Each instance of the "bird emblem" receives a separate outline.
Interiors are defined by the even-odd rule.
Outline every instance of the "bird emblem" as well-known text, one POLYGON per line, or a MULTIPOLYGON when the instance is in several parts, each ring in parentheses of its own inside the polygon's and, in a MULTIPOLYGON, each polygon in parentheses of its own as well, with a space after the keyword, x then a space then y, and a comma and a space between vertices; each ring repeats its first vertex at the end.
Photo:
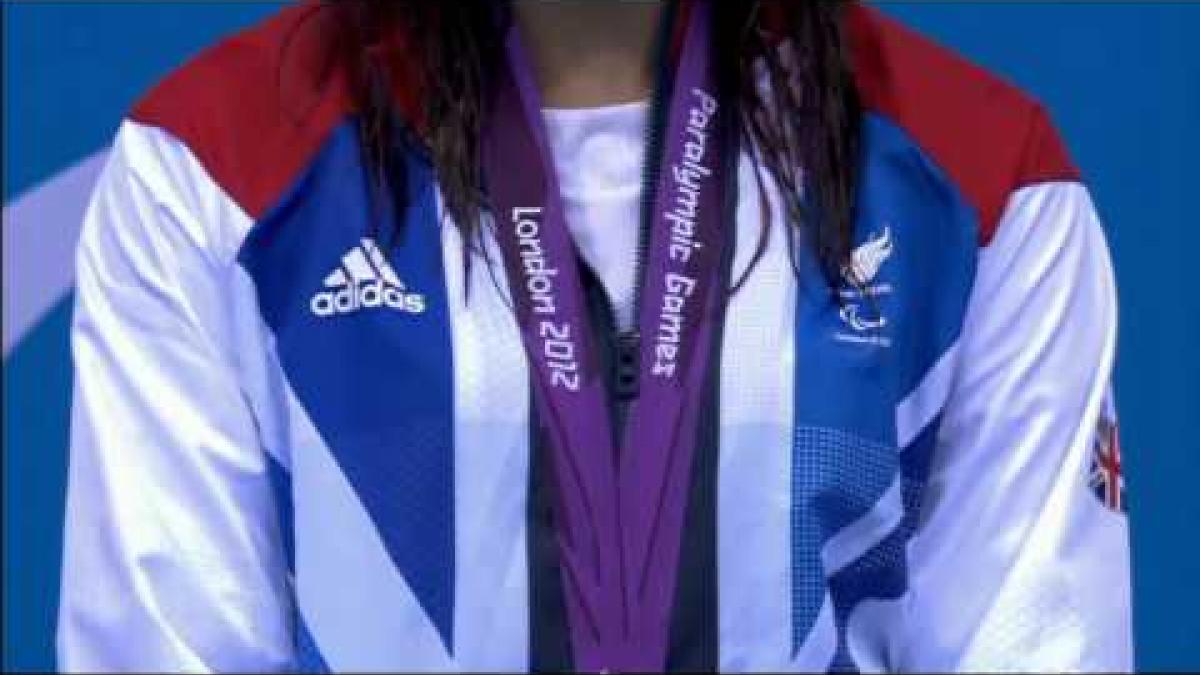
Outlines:
POLYGON ((893 244, 890 227, 886 225, 881 233, 855 248, 852 252, 850 264, 844 266, 842 272, 847 282, 853 285, 866 285, 872 283, 882 265, 890 256, 893 250, 893 244))

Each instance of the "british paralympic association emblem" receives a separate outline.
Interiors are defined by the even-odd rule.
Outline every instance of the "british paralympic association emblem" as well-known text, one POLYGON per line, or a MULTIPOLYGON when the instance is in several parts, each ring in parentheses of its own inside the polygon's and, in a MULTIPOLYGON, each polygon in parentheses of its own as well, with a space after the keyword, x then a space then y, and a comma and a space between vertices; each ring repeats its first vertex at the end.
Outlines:
POLYGON ((1095 495, 1103 505, 1112 510, 1123 513, 1127 511, 1127 506, 1118 427, 1114 417, 1103 413, 1099 419, 1093 443, 1092 459, 1089 474, 1089 485, 1095 495))
POLYGON ((842 268, 842 275, 845 286, 839 290, 842 302, 838 312, 841 321, 848 330, 836 332, 834 336, 837 341, 872 344, 887 347, 891 344, 890 338, 880 333, 889 323, 879 307, 879 299, 894 292, 889 283, 876 283, 876 277, 893 252, 894 245, 890 226, 885 224, 882 231, 854 249, 851 254, 851 262, 842 268))

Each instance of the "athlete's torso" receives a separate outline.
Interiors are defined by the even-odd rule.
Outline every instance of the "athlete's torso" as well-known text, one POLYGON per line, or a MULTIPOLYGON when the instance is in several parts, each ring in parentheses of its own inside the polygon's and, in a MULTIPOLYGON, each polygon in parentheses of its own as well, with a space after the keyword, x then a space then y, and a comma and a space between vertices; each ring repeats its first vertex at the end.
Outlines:
MULTIPOLYGON (((303 10, 295 9, 215 50, 166 82, 134 111, 132 127, 167 157, 181 147, 196 158, 180 161, 212 181, 197 188, 212 217, 203 225, 231 317, 225 338, 270 467, 294 602, 294 632, 301 666, 343 669, 462 670, 554 669, 570 665, 543 444, 530 396, 530 375, 494 237, 485 233, 483 254, 469 252, 457 229, 444 223, 432 168, 414 140, 398 150, 407 169, 402 212, 380 211, 369 195, 355 123, 339 81, 318 90, 300 85, 303 116, 289 120, 289 99, 263 82, 290 80, 278 47, 303 10)), ((728 278, 743 281, 729 301, 713 355, 690 487, 667 666, 680 669, 795 670, 890 667, 900 658, 892 628, 908 621, 910 578, 907 559, 954 374, 980 248, 992 238, 1005 201, 1021 186, 1076 176, 1036 105, 866 9, 854 8, 850 23, 857 75, 866 100, 853 259, 868 292, 829 285, 810 251, 788 231, 776 187, 744 148, 737 166, 728 278)), ((601 339, 613 334, 608 304, 629 286, 603 248, 583 247, 590 260, 589 305, 601 339)))

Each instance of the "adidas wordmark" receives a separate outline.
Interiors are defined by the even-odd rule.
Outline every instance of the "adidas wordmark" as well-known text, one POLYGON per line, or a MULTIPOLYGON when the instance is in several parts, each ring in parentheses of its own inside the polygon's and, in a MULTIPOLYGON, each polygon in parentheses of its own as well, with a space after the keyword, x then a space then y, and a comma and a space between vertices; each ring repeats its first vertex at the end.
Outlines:
POLYGON ((350 314, 364 309, 384 307, 412 314, 422 313, 425 309, 425 299, 423 294, 408 292, 394 270, 371 239, 363 238, 360 243, 344 255, 340 267, 326 277, 324 285, 327 290, 316 293, 312 298, 310 304, 311 311, 317 316, 328 317, 339 314, 350 314))

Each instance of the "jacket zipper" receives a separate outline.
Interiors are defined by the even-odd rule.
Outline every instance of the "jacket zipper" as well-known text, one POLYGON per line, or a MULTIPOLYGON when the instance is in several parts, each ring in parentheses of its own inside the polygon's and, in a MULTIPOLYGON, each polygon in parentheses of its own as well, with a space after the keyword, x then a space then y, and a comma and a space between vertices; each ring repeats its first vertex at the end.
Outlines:
POLYGON ((647 258, 660 173, 662 144, 665 124, 665 100, 671 87, 668 51, 674 30, 677 10, 674 2, 665 9, 666 15, 662 19, 655 49, 655 85, 648 114, 644 147, 639 234, 634 254, 633 326, 623 332, 619 327, 611 300, 608 305, 615 334, 613 342, 616 348, 616 396, 623 401, 628 401, 637 397, 639 389, 640 333, 638 325, 641 314, 647 258))

